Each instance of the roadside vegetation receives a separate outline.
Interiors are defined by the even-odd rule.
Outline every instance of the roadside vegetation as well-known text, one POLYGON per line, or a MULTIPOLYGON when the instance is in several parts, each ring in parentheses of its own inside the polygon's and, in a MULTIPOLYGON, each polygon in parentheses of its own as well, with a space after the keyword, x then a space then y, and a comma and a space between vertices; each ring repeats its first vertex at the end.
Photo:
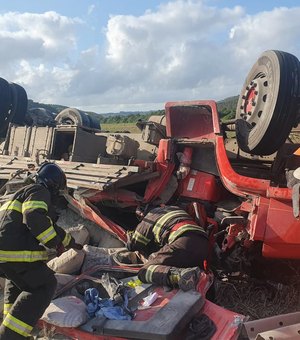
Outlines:
POLYGON ((217 102, 217 108, 220 115, 221 120, 229 120, 235 118, 236 108, 239 96, 233 96, 217 102))
POLYGON ((101 123, 101 130, 103 131, 114 132, 112 133, 122 132, 126 131, 132 133, 139 133, 140 131, 140 130, 136 125, 135 123, 101 123))
MULTIPOLYGON (((157 111, 137 112, 124 112, 116 113, 98 114, 94 112, 90 112, 86 111, 88 114, 98 120, 101 125, 102 130, 111 132, 124 131, 128 131, 132 133, 136 133, 140 131, 136 126, 136 122, 141 119, 144 120, 148 120, 149 117, 153 115, 164 115, 166 111, 162 110, 155 110, 157 111)), ((233 96, 217 102, 218 111, 222 120, 227 120, 231 119, 235 117, 235 113, 238 97, 239 96, 233 96)), ((54 113, 55 115, 68 107, 61 105, 49 104, 45 104, 32 101, 33 100, 28 100, 28 109, 39 108, 44 108, 50 112, 54 113)))

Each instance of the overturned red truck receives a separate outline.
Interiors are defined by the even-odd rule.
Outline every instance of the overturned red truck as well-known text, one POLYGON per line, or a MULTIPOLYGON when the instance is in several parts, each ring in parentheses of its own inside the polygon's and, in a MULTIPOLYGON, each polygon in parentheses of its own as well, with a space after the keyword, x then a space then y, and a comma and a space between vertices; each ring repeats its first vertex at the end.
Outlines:
MULTIPOLYGON (((221 123, 215 101, 209 100, 170 102, 165 104, 165 117, 152 117, 146 122, 138 122, 142 133, 138 135, 126 133, 110 134, 78 125, 58 125, 54 127, 31 127, 10 125, 0 161, 0 177, 6 182, 13 173, 14 178, 6 183, 6 192, 13 191, 26 175, 34 171, 45 158, 57 162, 64 170, 68 179, 70 194, 67 198, 72 207, 120 240, 126 242, 126 230, 132 230, 137 223, 136 213, 150 205, 179 204, 186 206, 190 213, 206 230, 210 237, 212 258, 227 272, 246 270, 252 258, 300 259, 299 207, 300 161, 299 151, 300 143, 297 137, 300 108, 300 67, 298 59, 289 53, 278 51, 266 51, 260 57, 249 73, 238 100, 236 120, 221 123)), ((218 307, 207 301, 204 306, 194 297, 186 296, 187 305, 182 316, 172 314, 184 300, 173 292, 172 296, 160 291, 162 298, 156 307, 165 319, 168 315, 176 327, 160 333, 159 324, 154 311, 148 312, 142 311, 131 326, 121 326, 111 321, 91 332, 77 329, 59 329, 64 334, 82 339, 115 337, 136 338, 171 338, 182 331, 193 315, 204 311, 218 326, 214 339, 236 338, 243 316, 222 310, 223 319, 218 316, 218 307), (146 320, 154 320, 152 328, 142 332, 146 320), (165 314, 169 302, 173 307, 165 314)), ((199 291, 205 294, 207 287, 203 282, 199 284, 199 291)), ((92 273, 83 273, 81 279, 92 273)))
MULTIPOLYGON (((299 225, 299 174, 300 158, 296 152, 300 145, 297 139, 293 142, 289 136, 291 132, 297 136, 297 129, 293 130, 299 118, 299 61, 287 52, 269 51, 262 55, 251 71, 244 85, 237 108, 236 127, 237 140, 226 136, 229 123, 221 123, 218 115, 216 103, 212 101, 171 102, 165 105, 166 123, 165 136, 161 133, 163 125, 151 121, 144 125, 160 138, 155 160, 133 159, 130 164, 139 168, 132 182, 119 189, 96 191, 90 190, 85 200, 88 205, 97 204, 101 201, 110 201, 121 207, 142 207, 153 202, 166 204, 170 202, 194 202, 195 216, 207 227, 211 228, 212 237, 222 238, 220 256, 229 258, 235 249, 239 249, 242 261, 243 253, 248 251, 255 244, 261 251, 261 255, 268 258, 300 259, 299 246, 300 242, 299 225), (138 191, 132 185, 139 182, 138 191)), ((119 238, 124 238, 123 228, 110 220, 109 225, 119 238)), ((151 137, 147 134, 148 142, 151 137)))

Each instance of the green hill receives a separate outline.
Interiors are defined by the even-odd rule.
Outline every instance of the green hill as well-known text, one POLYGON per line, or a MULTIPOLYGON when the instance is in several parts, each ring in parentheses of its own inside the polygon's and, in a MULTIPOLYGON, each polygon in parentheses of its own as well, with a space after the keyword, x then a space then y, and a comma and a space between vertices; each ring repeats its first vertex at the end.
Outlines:
POLYGON ((217 102, 217 108, 219 113, 222 120, 226 120, 233 119, 235 116, 236 108, 239 96, 233 96, 217 102))
MULTIPOLYGON (((90 112, 86 111, 85 112, 94 117, 102 123, 105 124, 132 123, 136 123, 140 119, 146 120, 152 115, 164 115, 164 109, 160 110, 152 111, 129 111, 116 113, 98 114, 94 112, 90 112)), ((217 102, 217 108, 219 113, 222 120, 226 120, 231 119, 235 117, 235 112, 238 99, 238 96, 233 96, 217 102)), ((55 114, 59 113, 59 112, 68 107, 63 105, 53 104, 47 104, 36 102, 30 99, 28 101, 28 109, 37 108, 44 108, 49 111, 55 114)))

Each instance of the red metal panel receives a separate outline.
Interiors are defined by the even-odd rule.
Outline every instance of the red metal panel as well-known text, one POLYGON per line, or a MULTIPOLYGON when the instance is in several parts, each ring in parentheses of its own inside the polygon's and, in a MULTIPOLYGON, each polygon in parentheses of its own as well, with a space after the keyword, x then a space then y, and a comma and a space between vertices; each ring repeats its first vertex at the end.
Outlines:
POLYGON ((179 184, 181 188, 179 192, 180 196, 197 199, 209 201, 216 202, 220 199, 221 195, 221 189, 217 184, 215 176, 210 174, 194 170, 191 170, 187 177, 179 184))
POLYGON ((240 175, 234 171, 228 159, 225 147, 224 142, 223 136, 216 136, 216 159, 221 179, 225 187, 231 192, 237 195, 246 197, 250 195, 255 195, 259 194, 265 196, 267 190, 270 185, 270 181, 268 180, 258 179, 240 175))
POLYGON ((293 212, 292 203, 289 201, 281 201, 273 199, 270 199, 270 204, 267 219, 267 226, 265 232, 263 249, 262 252, 265 257, 281 258, 300 259, 300 221, 293 216, 293 212))
POLYGON ((292 200, 292 189, 288 188, 287 188, 269 187, 267 191, 267 197, 271 198, 287 200, 292 200))
POLYGON ((175 165, 171 160, 171 140, 160 140, 157 158, 156 159, 156 170, 160 172, 160 176, 149 181, 148 185, 147 185, 144 197, 144 203, 148 203, 158 197, 162 192, 166 186, 173 172, 175 165))
POLYGON ((265 240, 264 239, 267 222, 267 218, 269 206, 269 199, 263 198, 265 197, 261 197, 254 200, 253 201, 253 211, 251 212, 250 223, 248 229, 248 231, 250 235, 250 240, 261 241, 265 240))
POLYGON ((142 198, 135 193, 135 192, 123 189, 115 189, 117 190, 109 191, 95 191, 87 198, 89 202, 94 203, 107 200, 116 202, 120 204, 120 206, 124 207, 137 206, 141 200, 142 198))
POLYGON ((213 139, 215 134, 220 132, 219 119, 215 101, 184 101, 182 102, 169 102, 165 104, 166 116, 166 131, 168 137, 179 138, 186 138, 190 140, 213 139))
POLYGON ((44 329, 49 329, 50 332, 55 330, 55 333, 58 334, 64 335, 72 339, 77 340, 126 340, 126 338, 114 337, 102 335, 97 335, 83 331, 78 328, 70 328, 54 326, 47 323, 41 320, 39 320, 38 325, 39 328, 44 329))
POLYGON ((231 340, 238 339, 242 322, 245 318, 245 316, 225 309, 207 300, 201 313, 206 314, 209 318, 213 320, 217 328, 216 333, 212 336, 211 340, 231 340))
POLYGON ((300 259, 300 257, 299 244, 289 244, 285 243, 284 242, 280 244, 276 243, 278 244, 271 243, 273 244, 268 244, 264 243, 262 249, 262 253, 264 257, 275 258, 297 259, 300 259))

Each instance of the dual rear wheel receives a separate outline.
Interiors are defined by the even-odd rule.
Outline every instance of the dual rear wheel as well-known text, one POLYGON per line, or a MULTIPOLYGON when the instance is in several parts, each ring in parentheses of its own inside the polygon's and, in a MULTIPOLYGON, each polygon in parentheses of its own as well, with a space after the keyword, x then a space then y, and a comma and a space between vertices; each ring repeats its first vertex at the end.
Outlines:
POLYGON ((1 138, 5 137, 9 123, 24 124, 25 116, 27 112, 28 102, 27 93, 23 87, 15 83, 10 83, 6 80, 0 77, 0 136, 1 138))
POLYGON ((287 138, 293 126, 297 126, 300 114, 300 64, 298 59, 293 55, 285 52, 274 50, 270 50, 263 53, 252 67, 244 83, 238 102, 236 112, 236 137, 240 149, 246 152, 257 155, 269 155, 277 151, 287 138))

